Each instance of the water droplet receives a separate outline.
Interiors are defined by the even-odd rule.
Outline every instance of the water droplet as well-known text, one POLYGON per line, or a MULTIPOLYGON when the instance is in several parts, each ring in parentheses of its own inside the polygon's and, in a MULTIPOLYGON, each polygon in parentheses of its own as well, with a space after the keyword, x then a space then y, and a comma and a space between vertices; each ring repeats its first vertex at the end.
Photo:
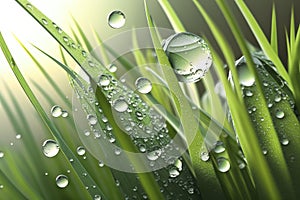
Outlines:
POLYGON ((101 85, 99 86, 108 86, 110 84, 110 80, 108 76, 104 74, 103 74, 99 76, 99 81, 97 82, 101 85))
POLYGON ((189 194, 194 194, 194 188, 189 188, 188 191, 189 194))
POLYGON ((277 102, 277 103, 281 101, 281 97, 278 93, 275 97, 274 101, 277 102))
POLYGON ((147 156, 148 159, 152 161, 154 161, 158 159, 161 155, 162 151, 159 149, 148 153, 147 156))
POLYGON ((176 166, 179 171, 182 171, 182 162, 178 159, 177 159, 174 165, 176 166))
POLYGON ((44 175, 47 176, 49 175, 48 172, 45 172, 44 175))
POLYGON ((68 115, 69 115, 67 111, 62 111, 62 115, 60 115, 64 118, 68 117, 68 115))
POLYGON ((99 195, 95 195, 94 198, 94 200, 101 200, 101 196, 99 195))
POLYGON ((47 23, 49 22, 45 19, 42 19, 42 23, 45 25, 49 24, 47 23))
POLYGON ((205 162, 209 160, 209 158, 210 158, 208 153, 206 152, 201 152, 200 159, 201 157, 201 160, 205 162))
POLYGON ((18 140, 22 138, 22 135, 21 134, 17 134, 16 136, 16 140, 17 138, 18 140))
POLYGON ((268 151, 265 149, 262 150, 262 151, 264 155, 267 155, 268 151))
POLYGON ((143 77, 139 77, 135 82, 135 85, 137 89, 140 93, 145 94, 149 93, 152 89, 152 83, 148 79, 143 77))
POLYGON ((98 164, 100 168, 101 167, 104 167, 104 162, 100 160, 98 164))
POLYGON ((83 156, 86 152, 85 148, 83 146, 79 146, 77 149, 77 154, 81 156, 83 156))
POLYGON ((115 155, 120 155, 121 153, 121 149, 120 148, 116 148, 115 151, 115 155))
POLYGON ((244 91, 245 95, 248 97, 249 97, 253 96, 253 92, 250 90, 248 89, 244 91))
POLYGON ((28 9, 32 10, 33 8, 33 6, 29 3, 26 4, 26 5, 28 9))
POLYGON ((285 115, 283 111, 279 110, 277 110, 275 116, 276 114, 276 118, 280 119, 284 118, 285 115))
POLYGON ((97 117, 91 114, 87 115, 87 119, 89 122, 91 126, 92 124, 92 126, 97 124, 98 120, 97 122, 97 117))
POLYGON ((58 175, 56 178, 56 184, 59 188, 63 188, 67 187, 67 186, 69 183, 68 177, 64 175, 58 175))
POLYGON ((117 70, 117 66, 115 64, 111 64, 110 66, 109 64, 108 70, 112 73, 116 72, 117 70))
POLYGON ((192 33, 187 32, 178 33, 173 35, 166 39, 164 45, 163 43, 163 48, 166 53, 168 57, 172 67, 177 77, 180 82, 196 82, 203 78, 205 74, 212 65, 212 60, 210 51, 205 41, 200 37, 192 33))
POLYGON ((218 140, 215 146, 214 151, 216 153, 221 153, 225 151, 225 146, 224 148, 223 142, 219 141, 218 140))
POLYGON ((90 136, 90 131, 86 130, 84 132, 85 137, 86 136, 90 136))
POLYGON ((109 26, 115 29, 116 29, 120 28, 124 26, 126 21, 126 18, 123 12, 119 11, 114 11, 110 13, 108 17, 108 22, 109 26))
POLYGON ((119 112, 124 112, 128 109, 128 105, 126 101, 123 99, 118 99, 114 101, 113 104, 114 109, 119 112))
POLYGON ((285 146, 289 144, 289 140, 287 138, 283 138, 281 141, 281 144, 285 146))
POLYGON ((169 172, 169 176, 172 178, 174 178, 180 175, 179 171, 176 169, 170 169, 169 172))
POLYGON ((53 140, 49 139, 43 142, 45 143, 42 144, 42 148, 43 152, 46 157, 53 157, 57 155, 59 151, 59 146, 57 142, 53 140))
POLYGON ((0 151, 0 158, 3 158, 5 154, 3 153, 5 152, 0 151))
POLYGON ((56 105, 51 108, 51 112, 52 116, 56 118, 61 116, 63 112, 62 108, 60 106, 56 105))
POLYGON ((3 189, 4 187, 5 186, 1 184, 0 187, 0 189, 3 189))
POLYGON ((241 85, 250 87, 251 86, 254 84, 255 80, 255 78, 251 71, 249 69, 246 63, 244 56, 237 60, 236 62, 236 66, 238 74, 239 81, 241 85))
POLYGON ((219 171, 222 172, 228 172, 230 168, 230 163, 227 159, 223 157, 219 157, 218 159, 217 157, 217 166, 219 171))

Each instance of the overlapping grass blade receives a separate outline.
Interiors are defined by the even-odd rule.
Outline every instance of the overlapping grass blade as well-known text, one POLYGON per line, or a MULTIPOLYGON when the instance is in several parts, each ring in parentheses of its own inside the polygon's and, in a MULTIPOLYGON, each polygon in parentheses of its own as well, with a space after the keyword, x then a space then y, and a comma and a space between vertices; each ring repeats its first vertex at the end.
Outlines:
POLYGON ((276 54, 276 53, 271 46, 262 30, 259 26, 257 22, 251 12, 248 8, 243 0, 236 0, 235 2, 238 6, 241 11, 242 14, 248 23, 248 24, 256 38, 261 48, 267 57, 273 62, 277 69, 279 73, 287 82, 292 91, 293 91, 293 86, 287 72, 280 59, 276 54))
POLYGON ((277 25, 276 10, 275 6, 273 3, 272 11, 271 32, 271 41, 270 43, 273 49, 276 54, 278 53, 278 46, 277 29, 277 25))
POLYGON ((69 160, 71 158, 75 160, 72 164, 73 167, 76 172, 81 179, 84 184, 89 185, 94 185, 97 187, 93 190, 89 190, 90 193, 93 198, 96 195, 100 195, 105 199, 106 199, 104 195, 95 182, 91 176, 88 173, 86 177, 82 178, 81 174, 86 171, 85 169, 77 158, 74 154, 69 148, 66 143, 63 139, 60 133, 48 117, 46 113, 33 93, 23 76, 15 62, 3 38, 1 34, 0 35, 0 42, 1 48, 12 70, 23 89, 23 90, 27 96, 38 113, 40 117, 53 135, 53 136, 58 142, 64 154, 69 160))

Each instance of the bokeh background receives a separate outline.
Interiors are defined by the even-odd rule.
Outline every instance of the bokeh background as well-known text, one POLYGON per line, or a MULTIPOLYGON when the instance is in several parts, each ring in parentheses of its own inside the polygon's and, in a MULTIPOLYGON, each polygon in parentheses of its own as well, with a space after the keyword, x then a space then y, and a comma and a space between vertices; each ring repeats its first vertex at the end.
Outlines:
MULTIPOLYGON (((147 26, 143 2, 142 0, 59 0, 44 1, 38 0, 32 0, 31 3, 37 7, 60 26, 65 31, 71 35, 70 27, 74 26, 71 15, 75 18, 83 28, 88 37, 94 42, 92 29, 99 33, 102 39, 105 40, 123 31, 147 26), (107 17, 113 10, 121 10, 126 16, 126 25, 120 29, 112 29, 107 22, 107 17)), ((44 87, 55 100, 56 98, 55 92, 44 79, 31 60, 16 41, 15 37, 19 38, 30 50, 43 65, 64 91, 67 98, 71 99, 72 91, 66 75, 61 69, 35 49, 30 46, 31 43, 39 47, 50 54, 55 57, 59 57, 58 46, 56 42, 14 1, 2 0, 0 4, 0 30, 4 36, 15 58, 16 62, 20 67, 26 78, 31 83, 35 82, 44 87)), ((295 19, 296 27, 298 27, 300 20, 300 0, 245 0, 247 4, 260 24, 267 36, 269 36, 271 23, 271 11, 273 3, 276 7, 279 35, 279 43, 280 55, 283 61, 286 62, 285 38, 284 31, 289 28, 290 14, 290 10, 293 4, 295 11, 295 19)), ((36 119, 36 114, 10 70, 2 54, 0 52, 0 93, 4 98, 9 99, 8 90, 12 92, 16 98, 21 104, 37 135, 37 142, 42 141, 43 137, 43 129, 40 123, 36 119)), ((200 35, 205 35, 214 44, 211 34, 206 24, 194 5, 191 0, 170 0, 170 2, 179 16, 188 31, 200 35)), ((206 9, 227 37, 233 48, 237 57, 239 57, 240 53, 223 17, 217 7, 214 0, 200 0, 204 4, 206 9)), ((8 145, 15 137, 16 133, 14 133, 12 128, 14 124, 9 121, 1 102, 0 109, 0 130, 1 138, 0 145, 8 145)), ((151 0, 149 3, 150 12, 158 27, 167 28, 172 28, 157 1, 151 0)), ((240 13, 233 0, 228 0, 232 11, 237 18, 244 33, 246 38, 254 44, 256 43, 254 38, 246 23, 240 13)), ((34 91, 49 114, 52 106, 44 102, 44 97, 33 87, 34 91)), ((57 104, 62 104, 61 100, 57 99, 57 104)))

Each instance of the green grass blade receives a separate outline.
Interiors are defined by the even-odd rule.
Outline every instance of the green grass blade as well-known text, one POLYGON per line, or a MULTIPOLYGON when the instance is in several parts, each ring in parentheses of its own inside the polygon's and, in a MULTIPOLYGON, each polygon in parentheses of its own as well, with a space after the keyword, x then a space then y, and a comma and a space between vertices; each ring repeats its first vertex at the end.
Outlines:
POLYGON ((3 38, 1 32, 0 35, 0 42, 1 48, 15 76, 19 82, 20 85, 22 86, 23 90, 27 96, 38 113, 40 117, 58 142, 63 152, 68 159, 73 158, 74 160, 73 164, 72 165, 74 169, 80 177, 81 181, 87 185, 94 185, 96 186, 95 190, 89 190, 90 193, 93 198, 96 195, 100 195, 105 199, 106 199, 104 195, 95 182, 89 174, 88 173, 86 177, 82 178, 81 174, 85 171, 87 171, 85 169, 77 158, 74 154, 69 148, 57 129, 50 120, 37 99, 21 73, 14 60, 3 38))
POLYGON ((268 58, 273 62, 277 69, 279 73, 287 82, 292 91, 293 90, 291 81, 286 70, 281 61, 272 47, 269 43, 265 35, 252 14, 248 8, 243 0, 236 0, 235 2, 238 6, 242 14, 248 23, 248 24, 256 38, 261 48, 268 58))
POLYGON ((162 68, 162 72, 170 90, 176 94, 176 98, 180 101, 180 104, 175 104, 177 111, 179 114, 183 128, 187 141, 190 145, 189 150, 192 162, 196 175, 197 179, 201 192, 202 197, 206 198, 207 197, 217 197, 222 198, 223 192, 216 177, 216 175, 211 162, 203 162, 200 158, 200 152, 203 146, 202 145, 204 141, 198 128, 199 128, 197 121, 189 116, 193 116, 193 112, 185 96, 181 90, 167 57, 161 47, 160 42, 153 23, 145 0, 145 1, 145 11, 152 39, 158 60, 159 63, 162 68), (195 137, 193 135, 196 133, 195 137))
POLYGON ((272 13, 271 30, 271 41, 270 43, 275 53, 278 54, 278 44, 277 31, 277 27, 276 10, 275 5, 273 5, 272 9, 272 13))
POLYGON ((1 184, 3 188, 1 188, 1 195, 5 196, 6 198, 15 199, 26 199, 26 196, 22 194, 18 188, 11 182, 11 178, 6 176, 4 172, 1 169, 0 171, 0 176, 1 184))

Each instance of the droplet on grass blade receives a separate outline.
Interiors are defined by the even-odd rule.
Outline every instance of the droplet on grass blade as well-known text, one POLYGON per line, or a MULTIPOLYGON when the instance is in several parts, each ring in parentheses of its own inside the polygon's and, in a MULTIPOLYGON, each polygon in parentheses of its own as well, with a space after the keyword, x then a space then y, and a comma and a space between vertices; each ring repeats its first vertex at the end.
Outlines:
POLYGON ((0 158, 3 158, 5 154, 3 153, 5 152, 0 151, 0 158))
POLYGON ((163 45, 163 48, 167 55, 169 59, 171 65, 178 79, 178 81, 187 83, 192 82, 196 82, 205 76, 205 74, 212 65, 212 60, 211 53, 205 41, 200 37, 192 33, 187 32, 178 33, 173 35, 166 39, 163 45))
POLYGON ((218 159, 217 157, 217 167, 220 172, 228 172, 230 168, 230 163, 227 159, 223 157, 219 157, 218 159))
POLYGON ((113 104, 114 109, 119 112, 124 112, 128 109, 128 105, 126 101, 123 99, 118 99, 114 101, 113 104))
POLYGON ((135 85, 138 91, 139 92, 143 94, 145 94, 149 93, 152 89, 152 85, 151 81, 146 78, 142 77, 140 77, 136 80, 135 85))
POLYGON ((124 26, 126 21, 126 18, 123 12, 119 11, 114 11, 110 13, 108 17, 108 22, 109 26, 115 29, 116 29, 120 28, 124 26))
POLYGON ((57 105, 56 105, 51 108, 51 112, 52 116, 56 118, 60 117, 63 113, 63 111, 61 107, 57 105))
POLYGON ((275 116, 276 114, 276 118, 280 119, 284 118, 285 115, 283 111, 281 110, 277 110, 275 116))
POLYGON ((53 157, 57 155, 60 149, 59 150, 59 146, 57 142, 53 140, 49 139, 43 142, 45 143, 42 144, 42 148, 43 152, 46 157, 53 157))
POLYGON ((81 156, 83 156, 86 152, 85 148, 83 146, 79 146, 77 149, 77 154, 81 156))
POLYGON ((56 184, 59 188, 63 188, 67 187, 67 186, 69 183, 68 177, 64 175, 60 174, 62 175, 58 175, 56 178, 56 184))

